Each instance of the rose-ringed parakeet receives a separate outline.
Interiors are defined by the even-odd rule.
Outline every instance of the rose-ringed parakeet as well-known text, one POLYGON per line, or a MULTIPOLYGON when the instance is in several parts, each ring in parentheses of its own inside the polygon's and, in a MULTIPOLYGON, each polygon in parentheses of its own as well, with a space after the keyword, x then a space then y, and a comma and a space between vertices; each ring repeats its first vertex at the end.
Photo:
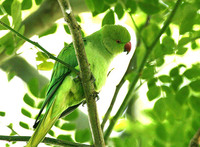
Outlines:
MULTIPOLYGON (((77 107, 83 102, 84 98, 84 92, 79 78, 77 78, 77 74, 71 71, 62 64, 58 62, 55 62, 52 75, 49 86, 47 90, 46 98, 44 103, 36 119, 35 125, 36 129, 30 140, 29 140, 26 147, 35 147, 43 140, 45 136, 57 120, 61 117, 66 115, 77 107), (46 112, 40 121, 38 121, 40 115, 45 107, 47 107, 46 112)), ((114 57, 119 54, 123 52, 128 52, 131 50, 130 35, 126 28, 119 25, 105 25, 98 31, 84 38, 84 44, 87 57, 90 67, 92 73, 95 79, 94 86, 95 84, 95 91, 99 92, 102 87, 105 83, 107 76, 109 66, 114 57)), ((58 58, 62 60, 76 69, 79 70, 79 68, 74 49, 72 42, 59 53, 58 58)))

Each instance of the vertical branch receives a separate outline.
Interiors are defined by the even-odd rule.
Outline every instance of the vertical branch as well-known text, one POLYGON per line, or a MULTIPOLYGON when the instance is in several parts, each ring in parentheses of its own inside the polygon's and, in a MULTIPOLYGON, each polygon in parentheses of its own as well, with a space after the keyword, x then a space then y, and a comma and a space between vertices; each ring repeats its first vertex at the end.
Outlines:
POLYGON ((181 4, 182 0, 177 0, 177 1, 172 11, 166 21, 165 21, 163 26, 159 33, 156 37, 151 45, 146 48, 147 51, 144 57, 140 66, 137 70, 136 73, 135 77, 133 81, 130 85, 129 91, 128 92, 124 99, 124 100, 121 105, 119 109, 115 115, 111 120, 109 125, 104 135, 104 139, 107 140, 111 133, 114 127, 114 126, 118 119, 122 114, 126 108, 134 92, 133 90, 135 87, 140 77, 140 73, 141 73, 146 63, 149 56, 154 48, 156 44, 159 40, 161 35, 165 32, 166 29, 169 25, 173 17, 174 16, 179 5, 181 4))
POLYGON ((63 14, 64 16, 64 18, 68 25, 71 33, 72 34, 73 42, 75 50, 76 55, 80 69, 80 76, 86 99, 89 117, 91 129, 92 131, 93 139, 95 146, 105 146, 103 135, 100 125, 99 121, 98 116, 95 98, 96 96, 96 94, 93 81, 92 74, 90 70, 89 64, 87 60, 83 42, 80 30, 81 30, 80 26, 78 25, 74 16, 71 10, 70 4, 69 4, 68 0, 58 0, 59 3, 63 14))
POLYGON ((199 147, 200 143, 200 129, 198 129, 198 130, 193 137, 190 142, 189 147, 199 147))

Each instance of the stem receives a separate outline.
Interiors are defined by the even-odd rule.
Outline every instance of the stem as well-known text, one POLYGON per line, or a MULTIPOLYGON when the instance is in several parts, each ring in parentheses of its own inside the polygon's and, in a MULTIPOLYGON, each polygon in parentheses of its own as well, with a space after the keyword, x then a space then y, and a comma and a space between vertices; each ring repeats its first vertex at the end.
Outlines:
POLYGON ((34 45, 40 49, 45 53, 46 53, 49 58, 57 61, 58 62, 59 62, 65 66, 69 69, 74 72, 78 75, 79 75, 79 72, 71 66, 63 61, 57 58, 50 53, 45 49, 38 43, 31 40, 22 35, 13 29, 12 28, 1 21, 0 20, 0 25, 1 23, 4 27, 8 29, 14 33, 19 37, 30 43, 34 45))
POLYGON ((126 96, 119 109, 113 118, 112 118, 110 123, 104 135, 104 139, 107 140, 111 133, 115 124, 118 119, 122 114, 126 108, 129 102, 134 91, 133 90, 135 87, 142 71, 146 63, 148 58, 154 47, 159 40, 160 37, 164 32, 169 25, 179 5, 181 4, 182 0, 177 0, 176 4, 175 4, 174 8, 169 16, 165 22, 162 28, 157 36, 153 42, 150 46, 146 48, 147 50, 147 51, 138 70, 137 69, 136 75, 133 81, 130 86, 129 90, 126 96))
MULTIPOLYGON (((77 143, 66 141, 61 140, 47 137, 45 137, 45 139, 41 142, 46 143, 59 146, 74 146, 81 147, 79 146, 84 147, 92 147, 92 145, 88 145, 77 143)), ((30 136, 6 136, 0 135, 0 140, 4 140, 9 142, 12 141, 28 141, 30 138, 30 136)))
POLYGON ((90 124, 92 133, 93 139, 95 146, 105 146, 103 135, 100 125, 98 116, 95 98, 96 98, 96 94, 94 86, 94 83, 87 58, 86 59, 86 55, 84 45, 81 34, 81 29, 79 25, 77 23, 75 18, 73 14, 68 0, 58 0, 59 3, 64 16, 64 18, 68 25, 71 33, 72 34, 73 42, 75 50, 76 55, 80 69, 80 76, 85 95, 86 99, 89 117, 90 124))
POLYGON ((198 129, 198 130, 193 137, 190 142, 189 147, 199 147, 200 143, 200 129, 198 129))

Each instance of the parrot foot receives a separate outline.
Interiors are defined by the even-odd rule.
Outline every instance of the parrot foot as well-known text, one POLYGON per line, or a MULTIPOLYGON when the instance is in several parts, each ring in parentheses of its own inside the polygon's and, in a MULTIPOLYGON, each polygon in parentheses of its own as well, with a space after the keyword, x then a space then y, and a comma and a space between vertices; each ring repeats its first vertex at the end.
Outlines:
MULTIPOLYGON (((95 91, 92 95, 93 98, 95 98, 95 101, 98 101, 100 98, 98 94, 99 94, 99 93, 95 91)), ((86 100, 83 100, 82 105, 83 107, 86 103, 86 100)))

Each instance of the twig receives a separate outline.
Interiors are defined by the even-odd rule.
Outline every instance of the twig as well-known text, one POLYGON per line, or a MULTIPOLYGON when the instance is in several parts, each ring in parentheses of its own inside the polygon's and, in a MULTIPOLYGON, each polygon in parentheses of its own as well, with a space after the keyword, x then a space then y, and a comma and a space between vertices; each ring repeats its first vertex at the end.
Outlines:
POLYGON ((193 137, 190 142, 189 147, 199 147, 200 143, 200 129, 198 129, 198 130, 193 137))
POLYGON ((133 81, 130 86, 129 90, 126 96, 119 109, 115 115, 111 120, 109 125, 104 135, 104 139, 107 140, 111 133, 115 124, 118 119, 122 114, 126 108, 130 100, 133 93, 133 89, 134 89, 140 76, 140 74, 142 71, 150 54, 158 41, 159 41, 160 36, 161 36, 169 25, 179 5, 181 4, 182 0, 177 0, 176 4, 175 4, 174 8, 169 16, 165 22, 162 28, 157 36, 151 45, 146 49, 147 51, 145 55, 139 68, 137 69, 135 77, 133 81))
POLYGON ((59 3, 64 16, 64 18, 68 25, 71 33, 72 34, 73 42, 75 50, 76 55, 80 69, 80 76, 82 83, 86 99, 89 117, 91 129, 95 146, 105 146, 103 135, 99 121, 96 104, 95 98, 96 96, 95 87, 94 89, 94 84, 91 71, 90 70, 89 64, 87 60, 83 42, 81 34, 81 29, 79 25, 77 23, 75 18, 73 14, 68 0, 58 0, 59 3))
MULTIPOLYGON (((85 147, 92 147, 92 145, 88 145, 77 143, 72 142, 68 141, 61 140, 48 137, 44 137, 46 138, 42 141, 42 143, 46 143, 59 146, 68 146, 72 147, 70 146, 85 147)), ((3 140, 11 142, 12 141, 28 141, 30 138, 30 136, 6 136, 0 135, 0 140, 3 140)))
POLYGON ((14 33, 19 37, 30 43, 34 45, 40 49, 46 54, 47 54, 48 57, 59 62, 65 66, 69 69, 74 72, 78 75, 79 75, 79 71, 74 68, 68 64, 58 58, 57 58, 50 53, 45 49, 38 43, 31 40, 22 35, 13 29, 12 28, 1 21, 0 20, 0 24, 1 24, 6 28, 13 32, 14 33))

